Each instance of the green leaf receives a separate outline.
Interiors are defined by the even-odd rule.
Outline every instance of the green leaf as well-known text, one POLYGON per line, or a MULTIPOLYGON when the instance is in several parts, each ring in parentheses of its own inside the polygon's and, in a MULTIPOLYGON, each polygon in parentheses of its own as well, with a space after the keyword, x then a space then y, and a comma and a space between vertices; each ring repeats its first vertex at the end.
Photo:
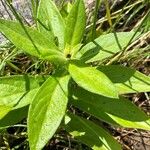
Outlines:
MULTIPOLYGON (((118 52, 122 51, 121 50, 120 47, 123 48, 127 45, 130 40, 135 33, 133 32, 118 32, 117 35, 118 39, 116 40, 114 33, 110 33, 105 35, 102 35, 96 39, 92 42, 89 43, 82 48, 79 52, 77 56, 77 57, 81 57, 82 60, 88 62, 92 62, 102 60, 111 56, 112 56, 118 52)), ((135 39, 137 37, 136 35, 135 39)))
POLYGON ((108 76, 110 80, 114 83, 117 88, 118 92, 121 94, 134 93, 145 92, 149 92, 150 90, 150 77, 147 76, 134 69, 129 68, 121 66, 115 65, 112 65, 108 66, 101 66, 97 69, 99 70, 108 76))
POLYGON ((63 59, 64 61, 63 55, 52 41, 48 39, 42 34, 36 30, 28 27, 27 26, 23 26, 19 23, 17 22, 0 19, 0 32, 2 32, 16 47, 23 50, 27 53, 31 55, 36 56, 42 59, 55 60, 55 58, 63 59))
POLYGON ((14 125, 19 122, 23 119, 27 117, 28 109, 28 107, 23 107, 18 109, 12 110, 6 115, 1 119, 0 120, 0 129, 3 129, 8 127, 14 125))
POLYGON ((109 79, 105 74, 97 70, 96 68, 87 66, 77 62, 73 61, 73 62, 69 64, 69 72, 74 80, 78 85, 91 92, 105 96, 109 97, 113 97, 114 98, 118 97, 118 92, 117 94, 116 89, 112 82, 109 79))
POLYGON ((66 76, 61 78, 49 77, 46 82, 42 85, 35 97, 30 106, 28 118, 28 132, 30 147, 31 150, 41 150, 52 136, 53 136, 59 126, 64 115, 66 110, 68 98, 67 96, 69 76, 66 76))
POLYGON ((67 124, 66 123, 65 129, 75 138, 79 140, 83 143, 90 147, 94 150, 121 150, 121 147, 113 137, 108 133, 101 127, 88 120, 82 118, 72 114, 68 114, 67 119, 69 116, 70 120, 67 124))
POLYGON ((41 0, 39 5, 38 14, 38 24, 39 30, 45 34, 45 35, 48 34, 48 36, 52 32, 54 36, 58 38, 58 44, 60 49, 63 50, 64 50, 65 44, 65 26, 64 21, 58 9, 52 0, 41 0))
POLYGON ((73 6, 67 18, 66 23, 66 40, 67 44, 72 45, 70 46, 74 46, 80 43, 82 39, 84 32, 86 24, 86 20, 85 7, 83 0, 76 0, 76 1, 73 6))
POLYGON ((23 107, 29 104, 34 96, 38 89, 46 79, 46 77, 39 76, 31 77, 33 76, 21 75, 19 76, 12 76, 0 77, 0 105, 13 106, 14 106, 13 109, 15 109, 23 107))
POLYGON ((0 119, 1 119, 7 114, 8 114, 9 111, 11 111, 12 107, 4 105, 0 105, 0 119))
POLYGON ((72 7, 72 3, 68 1, 68 2, 64 4, 61 8, 60 12, 63 18, 66 18, 70 12, 72 7))
POLYGON ((72 95, 72 99, 70 98, 70 103, 76 107, 94 116, 103 121, 113 125, 125 127, 130 128, 137 128, 141 129, 150 130, 150 118, 137 107, 128 100, 122 97, 121 97, 118 99, 114 99, 101 96, 94 94, 91 93, 85 90, 78 87, 74 88, 72 88, 72 93, 70 96, 72 95))
MULTIPOLYGON (((41 76, 32 77, 30 76, 24 75, 20 76, 14 76, 0 77, 0 106, 2 106, 0 110, 0 113, 2 117, 0 117, 0 128, 2 128, 6 126, 12 125, 13 123, 17 123, 18 119, 20 122, 20 118, 23 119, 21 118, 25 116, 24 115, 22 117, 19 115, 22 114, 22 111, 18 110, 20 108, 24 110, 24 109, 23 107, 29 105, 37 91, 41 85, 45 80, 45 78, 41 76), (15 115, 15 112, 19 112, 17 113, 15 115)), ((23 110, 23 114, 25 113, 24 112, 23 110)))

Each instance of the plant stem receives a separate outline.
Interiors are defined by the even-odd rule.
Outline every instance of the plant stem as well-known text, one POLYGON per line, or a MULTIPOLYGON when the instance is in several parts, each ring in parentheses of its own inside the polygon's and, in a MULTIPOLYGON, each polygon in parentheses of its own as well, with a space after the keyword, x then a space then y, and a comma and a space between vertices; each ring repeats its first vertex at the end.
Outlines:
POLYGON ((112 25, 111 14, 109 6, 109 4, 108 0, 104 0, 105 5, 106 9, 106 16, 108 20, 108 22, 111 28, 112 28, 112 25))
POLYGON ((93 20, 92 33, 92 41, 95 39, 96 35, 96 28, 97 16, 98 10, 101 0, 96 0, 95 7, 94 16, 93 20))

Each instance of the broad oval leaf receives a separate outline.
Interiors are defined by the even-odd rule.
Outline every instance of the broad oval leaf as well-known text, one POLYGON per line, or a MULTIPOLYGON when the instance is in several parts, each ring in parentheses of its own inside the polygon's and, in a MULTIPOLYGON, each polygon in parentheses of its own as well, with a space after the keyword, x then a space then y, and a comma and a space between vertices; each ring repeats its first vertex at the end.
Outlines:
POLYGON ((22 120, 27 117, 28 111, 28 107, 27 106, 25 107, 20 108, 13 110, 9 111, 1 120, 0 118, 0 130, 11 126, 16 124, 22 120))
POLYGON ((86 17, 84 1, 82 0, 76 0, 68 16, 67 15, 66 26, 66 40, 67 44, 72 45, 70 46, 74 46, 80 43, 82 39, 84 32, 86 24, 86 17))
POLYGON ((78 87, 72 89, 70 97, 71 97, 72 95, 72 99, 70 98, 70 103, 74 106, 94 116, 103 121, 116 126, 120 126, 130 128, 137 128, 146 130, 150 130, 150 118, 136 106, 128 100, 122 97, 118 98, 120 99, 115 99, 104 97, 99 95, 93 94, 85 90, 78 87))
MULTIPOLYGON (((114 33, 110 33, 105 35, 102 35, 96 39, 92 42, 89 43, 82 48, 79 52, 77 56, 78 57, 80 57, 83 61, 88 62, 90 62, 99 61, 109 57, 112 56, 118 52, 120 52, 129 42, 132 37, 132 36, 136 33, 132 31, 130 32, 120 32, 116 33, 117 35, 117 39, 114 33)), ((134 39, 138 37, 136 35, 134 39)))
POLYGON ((38 17, 37 15, 38 21, 38 26, 40 31, 46 35, 47 33, 47 35, 51 34, 51 32, 53 33, 54 37, 58 38, 58 45, 61 50, 64 50, 65 42, 65 26, 64 21, 58 9, 52 0, 41 0, 39 4, 38 11, 38 17))
POLYGON ((68 86, 69 76, 66 76, 61 78, 49 77, 45 83, 43 84, 34 98, 30 106, 28 117, 28 132, 30 148, 32 150, 41 150, 52 136, 53 136, 60 124, 62 119, 65 114, 68 99, 67 94, 68 86))
POLYGON ((121 148, 120 144, 115 141, 112 136, 101 127, 88 120, 84 119, 80 117, 69 113, 66 117, 69 117, 70 119, 70 121, 65 125, 65 129, 75 138, 93 149, 94 150, 121 150, 121 148))
POLYGON ((32 99, 36 93, 39 88, 45 80, 45 77, 40 76, 36 76, 34 77, 25 75, 21 75, 19 76, 12 76, 0 77, 0 106, 2 106, 2 109, 1 107, 0 111, 1 117, 2 115, 3 113, 3 120, 2 117, 1 118, 0 123, 0 128, 5 127, 5 125, 12 125, 11 122, 13 123, 17 120, 19 120, 18 117, 21 118, 21 116, 19 117, 17 113, 12 113, 17 111, 16 109, 22 108, 24 111, 23 107, 28 105, 31 103, 32 99), (12 117, 15 116, 15 118, 12 117), (10 111, 10 115, 9 113, 10 111), (11 117, 11 121, 10 119, 11 117))
POLYGON ((12 107, 10 106, 4 105, 0 105, 0 120, 7 114, 11 111, 12 107))
POLYGON ((0 19, 0 31, 18 48, 25 51, 27 53, 40 58, 42 59, 55 60, 55 58, 58 58, 65 61, 62 53, 59 51, 54 42, 48 39, 41 33, 34 29, 24 26, 17 22, 0 19), (52 57, 47 57, 50 56, 52 57))
POLYGON ((46 79, 46 77, 42 76, 35 76, 35 77, 24 75, 19 75, 17 76, 12 76, 0 77, 0 105, 13 106, 14 106, 13 109, 15 109, 23 107, 27 105, 31 102, 32 98, 35 94, 39 88, 43 83, 46 79))
POLYGON ((68 68, 69 72, 74 80, 78 85, 91 92, 105 96, 110 97, 114 97, 114 98, 118 97, 118 92, 117 94, 116 88, 113 84, 105 74, 99 71, 95 68, 87 66, 77 62, 73 61, 74 62, 70 63, 68 68))
POLYGON ((108 76, 110 80, 114 83, 117 88, 118 92, 121 94, 134 93, 145 92, 149 92, 150 90, 150 77, 145 75, 134 69, 133 69, 126 67, 115 65, 111 65, 109 66, 102 66, 98 67, 98 71, 99 70, 108 76))

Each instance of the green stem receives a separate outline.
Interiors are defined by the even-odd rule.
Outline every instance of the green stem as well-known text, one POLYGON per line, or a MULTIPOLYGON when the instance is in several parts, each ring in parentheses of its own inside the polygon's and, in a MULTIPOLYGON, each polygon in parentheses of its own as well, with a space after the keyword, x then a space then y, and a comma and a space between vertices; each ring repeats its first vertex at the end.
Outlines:
POLYGON ((97 17, 98 9, 100 5, 101 0, 96 0, 95 7, 94 16, 93 20, 92 33, 92 41, 95 39, 96 35, 96 27, 97 17))
POLYGON ((108 22, 111 28, 112 28, 112 25, 111 14, 109 6, 109 4, 108 0, 104 0, 105 5, 106 9, 106 16, 108 20, 108 22))

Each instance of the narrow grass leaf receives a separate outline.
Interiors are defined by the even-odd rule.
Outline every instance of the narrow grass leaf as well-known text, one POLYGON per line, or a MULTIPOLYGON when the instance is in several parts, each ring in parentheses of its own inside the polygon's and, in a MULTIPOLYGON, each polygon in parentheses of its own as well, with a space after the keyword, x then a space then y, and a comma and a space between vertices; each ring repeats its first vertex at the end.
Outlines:
POLYGON ((93 67, 90 67, 74 61, 71 64, 70 62, 68 69, 71 76, 78 85, 91 92, 94 93, 105 96, 114 98, 118 97, 118 92, 117 94, 116 87, 114 85, 106 75, 100 71, 93 67))
POLYGON ((88 120, 84 119, 80 117, 69 113, 67 117, 71 118, 70 119, 70 122, 66 124, 65 129, 76 139, 80 141, 90 147, 94 150, 121 150, 121 147, 118 142, 114 140, 112 136, 101 127, 88 120))
POLYGON ((68 99, 67 94, 69 77, 67 76, 66 76, 61 78, 49 77, 45 83, 43 84, 34 98, 30 106, 28 118, 28 132, 30 148, 32 150, 41 150, 46 144, 54 134, 59 126, 63 117, 65 114, 68 99))

